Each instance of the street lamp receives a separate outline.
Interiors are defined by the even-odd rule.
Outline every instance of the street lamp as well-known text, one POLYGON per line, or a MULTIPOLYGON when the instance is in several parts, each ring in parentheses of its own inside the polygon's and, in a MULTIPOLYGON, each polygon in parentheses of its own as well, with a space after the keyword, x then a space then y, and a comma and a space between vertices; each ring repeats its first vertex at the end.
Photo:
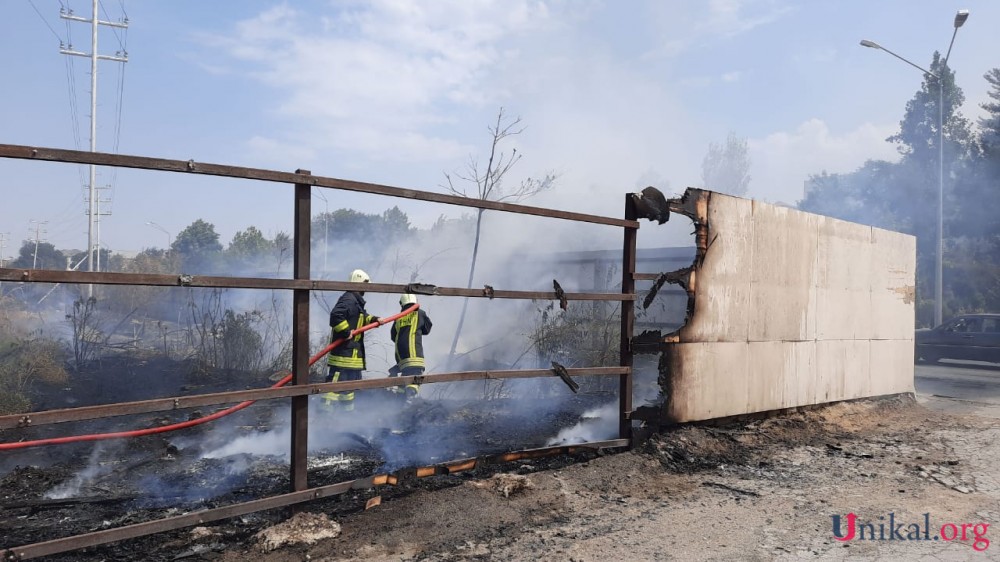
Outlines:
MULTIPOLYGON (((943 320, 943 207, 944 179, 944 157, 943 153, 944 141, 943 129, 944 121, 943 111, 944 99, 944 86, 942 77, 923 68, 873 41, 861 39, 860 46, 881 50, 916 68, 925 74, 931 76, 937 80, 939 87, 939 128, 939 179, 937 225, 937 249, 935 263, 935 299, 934 326, 940 325, 943 320)), ((957 12, 953 24, 953 35, 941 68, 946 68, 958 29, 968 20, 969 11, 964 9, 957 12)))
POLYGON ((167 246, 165 250, 169 251, 172 244, 173 239, 171 233, 166 229, 160 225, 156 223, 148 220, 145 224, 154 228, 166 234, 168 242, 167 246))

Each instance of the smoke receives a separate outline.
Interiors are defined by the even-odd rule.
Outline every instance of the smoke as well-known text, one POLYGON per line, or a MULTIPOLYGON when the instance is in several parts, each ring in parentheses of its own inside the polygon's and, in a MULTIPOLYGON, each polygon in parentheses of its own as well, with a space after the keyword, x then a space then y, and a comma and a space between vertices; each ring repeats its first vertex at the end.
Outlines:
POLYGON ((120 446, 109 446, 105 444, 98 444, 91 452, 88 459, 87 465, 68 480, 56 486, 44 495, 46 499, 64 499, 78 496, 83 488, 91 486, 101 478, 113 472, 116 467, 117 462, 120 462, 120 446))
POLYGON ((138 478, 137 487, 142 490, 141 498, 137 500, 141 507, 154 507, 175 506, 179 504, 202 503, 229 493, 240 493, 243 489, 268 488, 264 481, 278 477, 279 472, 287 473, 287 467, 277 459, 247 454, 236 454, 216 459, 200 459, 183 466, 183 469, 162 473, 146 474, 138 478))
POLYGON ((619 412, 618 401, 615 400, 597 408, 587 410, 580 416, 581 421, 574 426, 561 430, 557 435, 546 442, 547 446, 582 443, 590 441, 605 440, 616 436, 618 429, 618 416, 619 412))
MULTIPOLYGON (((317 396, 310 399, 309 459, 379 459, 386 470, 545 444, 610 438, 617 432, 617 399, 595 408, 618 384, 613 377, 582 379, 584 395, 575 396, 556 378, 461 382, 423 386, 420 398, 410 404, 386 389, 358 391, 354 412, 329 410, 317 396)), ((570 368, 616 364, 619 302, 570 301, 568 311, 562 311, 556 302, 471 298, 454 359, 449 363, 449 351, 464 299, 420 295, 421 306, 434 321, 434 330, 423 339, 429 372, 547 368, 554 359, 570 368), (558 344, 540 345, 542 333, 558 333, 558 344), (591 359, 600 355, 594 345, 604 345, 604 360, 591 359), (606 330, 604 341, 590 336, 606 330)), ((137 306, 148 306, 133 317, 143 321, 135 347, 162 351, 169 359, 189 360, 192 353, 216 353, 226 360, 242 360, 225 380, 231 390, 235 372, 258 372, 245 386, 261 386, 261 374, 290 367, 291 292, 282 291, 151 288, 148 292, 117 294, 137 306), (242 322, 238 332, 226 323, 227 311, 242 322), (227 340, 235 332, 241 340, 227 340)), ((568 292, 620 292, 622 232, 619 228, 486 211, 472 288, 490 285, 497 290, 551 291, 554 279, 568 292)), ((439 286, 466 287, 476 218, 468 214, 460 218, 444 218, 431 228, 414 230, 382 247, 361 243, 342 232, 329 232, 330 243, 313 243, 312 277, 345 280, 353 268, 365 268, 375 283, 423 282, 439 286)), ((187 471, 187 479, 154 475, 141 479, 142 488, 158 498, 179 498, 190 501, 213 497, 244 485, 260 463, 288 463, 290 435, 288 402, 267 400, 244 412, 271 406, 268 430, 249 430, 238 415, 214 422, 197 433, 173 436, 173 444, 199 458, 187 471)), ((395 361, 387 327, 366 333, 367 367, 364 378, 382 378, 395 361)), ((163 387, 179 384, 163 372, 140 368, 129 374, 129 385, 114 385, 116 399, 147 399, 153 377, 166 395, 178 393, 163 387)), ((643 222, 640 246, 691 245, 690 222, 676 219, 662 227, 643 222)), ((314 292, 310 307, 311 347, 314 351, 329 342, 328 312, 341 293, 314 292)), ((230 264, 213 275, 290 277, 290 260, 240 269, 230 264)), ((399 312, 398 295, 366 293, 368 312, 383 317, 399 312)), ((94 458, 61 493, 73 493, 108 471, 94 458)), ((640 272, 676 269, 675 264, 640 260, 640 272)), ((213 390, 200 376, 191 379, 194 393, 213 390)), ((116 304, 114 324, 124 317, 122 302, 116 304)), ((326 366, 320 362, 312 381, 319 382, 326 366)), ((669 306, 666 315, 682 313, 683 307, 669 306)))
MULTIPOLYGON (((383 459, 387 470, 418 463, 433 463, 476 452, 467 438, 469 425, 455 415, 456 405, 420 398, 408 404, 403 395, 386 389, 374 389, 357 392, 353 410, 345 411, 339 403, 327 405, 320 396, 311 397, 308 435, 309 453, 311 457, 328 457, 348 452, 383 459)), ((206 437, 200 456, 204 459, 224 459, 239 455, 270 456, 288 461, 290 453, 290 421, 287 408, 274 409, 273 429, 233 437, 231 428, 220 427, 215 435, 206 437)))

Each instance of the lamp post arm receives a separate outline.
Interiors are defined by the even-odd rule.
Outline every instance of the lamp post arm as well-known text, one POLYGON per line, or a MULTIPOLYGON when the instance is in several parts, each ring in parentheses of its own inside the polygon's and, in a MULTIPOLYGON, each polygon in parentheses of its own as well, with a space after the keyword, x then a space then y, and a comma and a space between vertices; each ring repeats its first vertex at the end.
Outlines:
POLYGON ((900 60, 916 68, 922 72, 935 78, 936 79, 940 79, 938 75, 918 65, 907 59, 888 49, 881 45, 877 45, 876 49, 877 48, 882 50, 886 52, 900 60))
POLYGON ((944 59, 944 65, 946 66, 950 56, 951 51, 958 31, 958 27, 954 27, 953 34, 949 46, 947 53, 944 59))

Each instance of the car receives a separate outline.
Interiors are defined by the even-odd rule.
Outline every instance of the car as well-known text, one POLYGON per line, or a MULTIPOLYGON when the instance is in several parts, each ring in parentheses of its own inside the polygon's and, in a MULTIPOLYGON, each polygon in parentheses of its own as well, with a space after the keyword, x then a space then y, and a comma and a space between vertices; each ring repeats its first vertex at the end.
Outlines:
POLYGON ((941 359, 960 359, 1000 363, 1000 313, 980 313, 960 315, 934 328, 917 330, 915 334, 915 359, 933 363, 941 359))

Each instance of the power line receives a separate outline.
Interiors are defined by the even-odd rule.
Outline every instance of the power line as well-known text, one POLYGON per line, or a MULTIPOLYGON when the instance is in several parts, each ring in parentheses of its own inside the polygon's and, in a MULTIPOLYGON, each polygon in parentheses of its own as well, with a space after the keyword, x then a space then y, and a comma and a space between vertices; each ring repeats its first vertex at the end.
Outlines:
POLYGON ((28 0, 29 3, 40 18, 46 26, 59 41, 62 46, 63 40, 54 29, 48 22, 34 4, 32 0, 28 0))
MULTIPOLYGON (((114 56, 102 55, 98 54, 98 29, 101 24, 114 28, 128 28, 128 21, 120 22, 103 21, 98 18, 99 0, 93 0, 91 18, 87 19, 64 11, 60 13, 60 18, 91 24, 91 52, 87 53, 69 49, 61 48, 59 53, 90 58, 91 64, 91 107, 90 152, 96 152, 97 81, 98 65, 98 59, 110 60, 118 62, 128 62, 127 53, 120 52, 114 56)), ((99 239, 95 242, 94 238, 96 217, 98 213, 95 208, 96 170, 96 165, 91 164, 88 197, 88 242, 87 246, 88 258, 88 271, 95 271, 93 256, 94 250, 100 247, 99 239)), ((88 295, 93 297, 93 287, 88 285, 88 295)))
MULTIPOLYGON (((74 145, 77 150, 81 150, 81 144, 79 123, 78 98, 75 87, 76 79, 75 70, 75 66, 73 57, 66 57, 67 84, 70 109, 71 127, 73 134, 74 145)), ((73 49, 72 28, 70 20, 66 19, 64 22, 66 28, 67 38, 67 42, 70 49, 73 49)), ((83 165, 79 165, 74 168, 76 168, 81 186, 85 186, 84 169, 83 165)), ((72 12, 68 1, 60 0, 61 13, 66 12, 72 12)))
MULTIPOLYGON (((122 115, 124 100, 124 86, 126 65, 119 65, 118 86, 116 100, 116 120, 113 153, 117 154, 119 150, 119 144, 121 133, 122 115)), ((116 187, 117 177, 119 169, 114 167, 111 175, 112 197, 114 196, 114 188, 116 187)), ((128 30, 126 27, 123 32, 124 42, 122 46, 125 53, 127 53, 127 40, 128 30)))
MULTIPOLYGON (((118 33, 117 29, 111 27, 112 31, 118 41, 121 48, 121 51, 125 51, 125 48, 122 42, 122 38, 118 33)), ((104 6, 103 3, 99 1, 99 5, 101 10, 104 14, 107 19, 111 21, 111 18, 104 6)))

